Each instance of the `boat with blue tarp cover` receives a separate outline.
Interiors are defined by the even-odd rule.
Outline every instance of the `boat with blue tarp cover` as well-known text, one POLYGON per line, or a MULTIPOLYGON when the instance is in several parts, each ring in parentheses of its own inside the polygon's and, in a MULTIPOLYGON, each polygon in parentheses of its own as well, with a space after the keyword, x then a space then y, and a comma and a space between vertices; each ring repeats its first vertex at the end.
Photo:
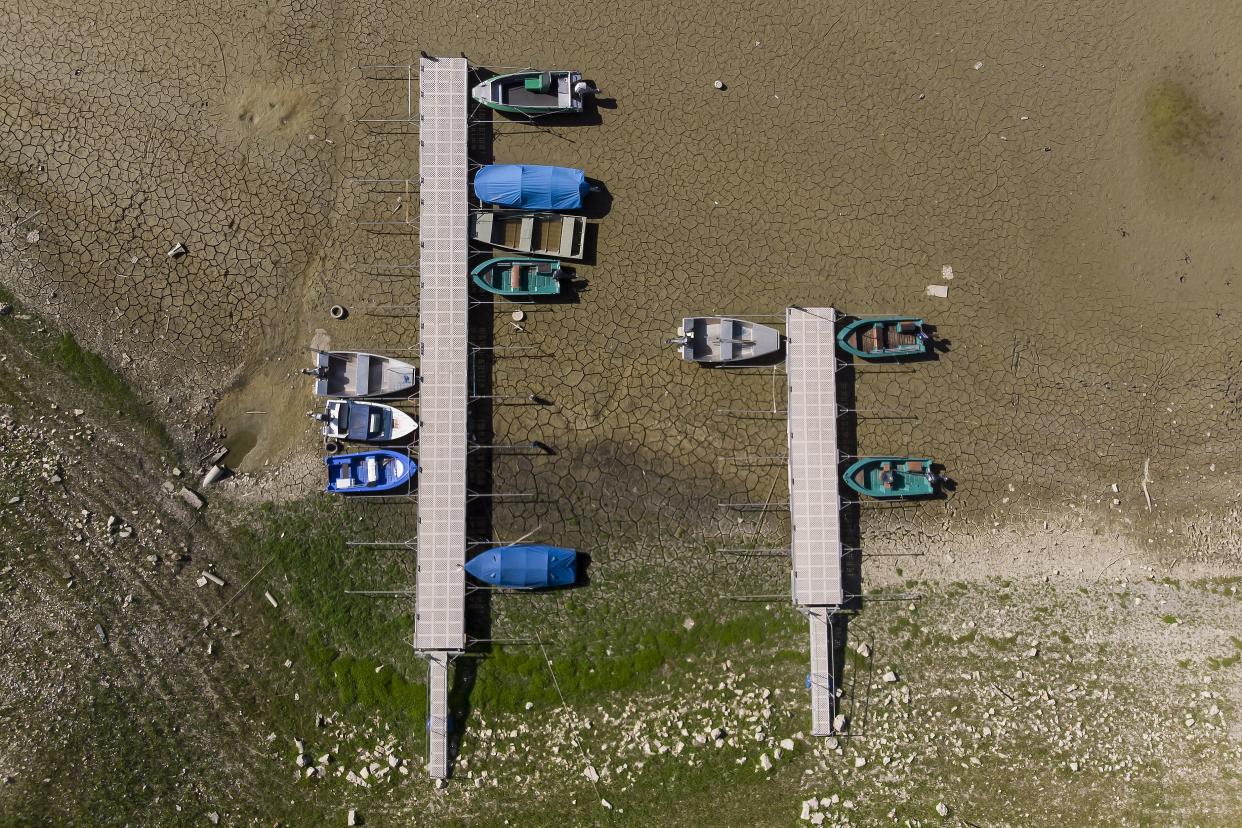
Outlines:
POLYGON ((465 569, 473 578, 492 586, 515 589, 536 589, 568 586, 573 584, 577 577, 577 552, 573 549, 537 544, 498 547, 482 553, 467 562, 465 569))
POLYGON ((417 470, 417 465, 405 454, 386 449, 376 449, 368 451, 324 457, 328 472, 327 492, 346 494, 368 494, 394 490, 406 484, 417 470))
POLYGON ((512 208, 528 210, 580 210, 585 197, 591 189, 582 170, 551 166, 515 165, 486 165, 476 173, 473 186, 475 194, 481 201, 512 208))
POLYGON ((323 414, 312 413, 312 417, 323 424, 322 433, 327 439, 346 440, 357 442, 388 442, 405 438, 417 429, 417 424, 412 416, 391 406, 379 403, 344 400, 328 400, 323 414))

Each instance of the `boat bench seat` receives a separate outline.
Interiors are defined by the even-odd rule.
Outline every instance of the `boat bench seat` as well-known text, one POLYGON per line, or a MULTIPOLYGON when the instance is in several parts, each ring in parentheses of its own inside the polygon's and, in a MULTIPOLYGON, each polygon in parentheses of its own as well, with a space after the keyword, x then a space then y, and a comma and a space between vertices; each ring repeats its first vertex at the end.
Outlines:
POLYGON ((908 472, 913 473, 920 474, 924 472, 924 467, 922 461, 909 461, 907 464, 907 468, 908 472))
POLYGON ((521 288, 521 265, 515 263, 511 268, 508 275, 508 290, 513 291, 519 291, 521 288))
POLYGON ((359 470, 360 474, 361 482, 365 484, 372 484, 378 482, 379 478, 379 463, 375 457, 368 457, 363 465, 359 470))
POLYGON ((351 473, 350 468, 348 464, 344 464, 339 467, 339 473, 334 486, 338 489, 350 488, 354 483, 351 473))

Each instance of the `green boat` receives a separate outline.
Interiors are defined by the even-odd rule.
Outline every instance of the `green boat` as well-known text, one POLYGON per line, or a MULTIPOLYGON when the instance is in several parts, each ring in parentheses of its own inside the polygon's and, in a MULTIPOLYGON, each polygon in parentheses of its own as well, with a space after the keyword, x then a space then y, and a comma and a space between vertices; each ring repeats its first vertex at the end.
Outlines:
POLYGON ((926 458, 877 457, 865 457, 859 459, 848 468, 843 476, 843 480, 850 488, 863 495, 884 499, 921 497, 933 495, 938 478, 932 470, 932 459, 926 458))
POLYGON ((878 359, 920 355, 926 352, 931 341, 923 329, 924 322, 921 318, 904 317, 873 317, 858 319, 841 329, 837 337, 839 346, 846 352, 863 359, 878 359))
POLYGON ((475 85, 471 93, 474 100, 491 109, 502 112, 535 116, 559 113, 577 113, 583 111, 583 98, 599 91, 583 81, 581 73, 573 71, 528 69, 522 71, 494 76, 475 85))
POLYGON ((508 297, 529 297, 557 295, 560 291, 562 271, 559 261, 547 259, 516 257, 500 257, 486 260, 474 268, 471 273, 472 279, 478 286, 491 293, 508 297))

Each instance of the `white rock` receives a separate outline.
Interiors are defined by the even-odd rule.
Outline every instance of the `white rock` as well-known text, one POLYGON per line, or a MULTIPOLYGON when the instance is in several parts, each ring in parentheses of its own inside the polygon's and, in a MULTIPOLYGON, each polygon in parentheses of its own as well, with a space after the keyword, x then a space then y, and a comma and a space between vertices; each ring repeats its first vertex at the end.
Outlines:
POLYGON ((946 280, 952 280, 954 277, 954 271, 951 265, 943 265, 941 271, 942 278, 946 280))
POLYGON ((603 807, 609 810, 613 808, 612 804, 606 799, 602 798, 600 802, 603 807))
POLYGON ((347 816, 347 826, 355 826, 359 825, 358 816, 356 809, 349 809, 347 816))
POLYGON ((784 751, 793 751, 795 744, 793 740, 789 738, 781 739, 780 746, 784 751))
POLYGON ((925 292, 927 296, 939 298, 947 298, 948 294, 948 285, 942 285, 934 284, 932 285, 928 285, 925 292))
POLYGON ((942 802, 938 802, 936 806, 936 812, 942 817, 947 817, 949 814, 949 809, 946 804, 942 802))
POLYGON ((810 820, 811 825, 821 825, 824 821, 826 815, 822 812, 817 811, 811 815, 810 820))
POLYGON ((859 644, 856 651, 861 658, 870 658, 871 652, 869 645, 865 642, 859 644))
POLYGON ((773 762, 766 753, 760 755, 759 764, 763 771, 770 771, 773 767, 773 762))
POLYGON ((584 776, 591 782, 596 784, 599 780, 599 774, 593 766, 589 765, 584 770, 584 776))
POLYGON ((866 758, 861 756, 855 757, 854 766, 857 768, 861 768, 865 766, 867 762, 866 758))
POLYGON ((888 670, 882 675, 882 680, 886 683, 894 683, 898 681, 898 677, 893 670, 888 670))

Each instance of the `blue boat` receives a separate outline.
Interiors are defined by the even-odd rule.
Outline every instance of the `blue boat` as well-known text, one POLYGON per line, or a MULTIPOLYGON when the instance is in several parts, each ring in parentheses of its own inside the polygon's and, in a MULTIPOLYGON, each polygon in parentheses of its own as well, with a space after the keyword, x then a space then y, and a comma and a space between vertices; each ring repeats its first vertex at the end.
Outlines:
POLYGON ((418 467, 406 454, 384 449, 376 449, 371 451, 324 457, 328 472, 328 483, 325 491, 345 494, 366 494, 393 490, 407 483, 418 467))
POLYGON ((482 201, 507 207, 528 210, 579 210, 590 188, 582 170, 549 166, 525 165, 488 165, 479 170, 474 177, 474 190, 476 197, 482 201))
POLYGON ((466 563, 465 568, 470 575, 481 582, 498 587, 516 589, 536 589, 569 586, 575 582, 577 575, 576 550, 544 545, 512 545, 493 549, 476 556, 466 563))

